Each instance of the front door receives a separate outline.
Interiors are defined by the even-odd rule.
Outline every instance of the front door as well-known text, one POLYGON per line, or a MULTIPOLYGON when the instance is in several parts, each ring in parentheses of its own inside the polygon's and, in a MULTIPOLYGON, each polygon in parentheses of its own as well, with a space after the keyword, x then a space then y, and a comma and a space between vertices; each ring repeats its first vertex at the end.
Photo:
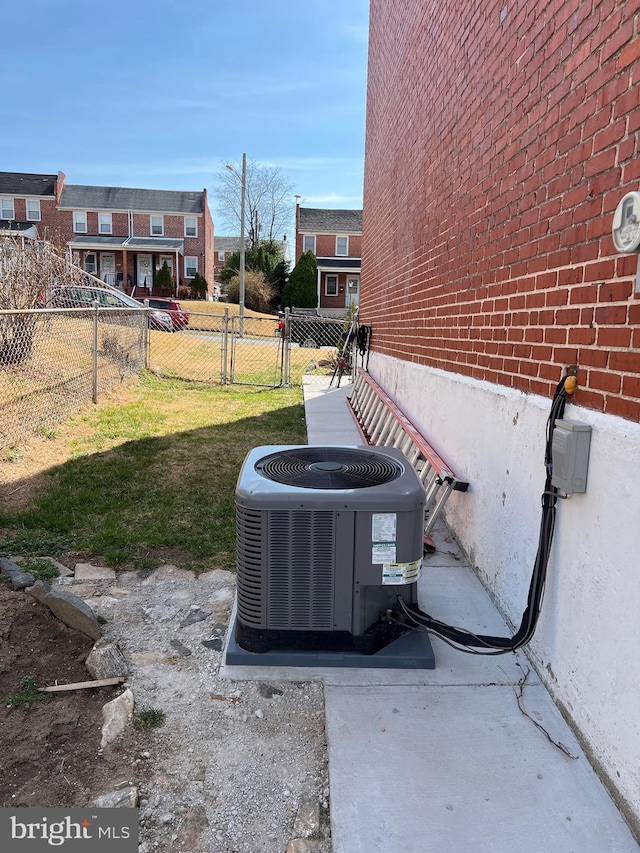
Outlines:
POLYGON ((358 306, 359 277, 347 277, 347 285, 346 302, 345 307, 350 308, 352 304, 356 307, 358 306))
POLYGON ((103 281, 108 284, 114 286, 116 282, 115 279, 115 256, 112 254, 107 254, 101 253, 100 258, 100 276, 103 281))
POLYGON ((151 290, 153 281, 153 276, 152 255, 137 254, 137 285, 151 290))

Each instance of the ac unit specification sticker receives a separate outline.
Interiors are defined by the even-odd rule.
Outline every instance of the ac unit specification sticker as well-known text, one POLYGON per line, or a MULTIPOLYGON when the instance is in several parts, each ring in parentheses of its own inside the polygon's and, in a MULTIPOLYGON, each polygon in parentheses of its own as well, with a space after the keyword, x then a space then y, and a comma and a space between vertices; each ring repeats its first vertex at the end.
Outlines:
POLYGON ((383 585, 401 585, 415 582, 421 577, 421 570, 422 560, 419 560, 406 563, 387 563, 383 565, 382 578, 383 585))
POLYGON ((396 541, 397 519, 396 513, 372 513, 372 564, 384 564, 395 563, 396 559, 396 541))

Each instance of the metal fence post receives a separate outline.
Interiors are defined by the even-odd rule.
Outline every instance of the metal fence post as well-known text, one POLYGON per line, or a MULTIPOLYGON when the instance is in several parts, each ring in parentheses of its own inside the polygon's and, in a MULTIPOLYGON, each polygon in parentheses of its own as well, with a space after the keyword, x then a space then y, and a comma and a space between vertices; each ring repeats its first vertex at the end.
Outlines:
POLYGON ((92 398, 93 402, 97 404, 98 394, 98 322, 99 302, 96 300, 93 301, 94 312, 93 329, 93 375, 92 398))
POLYGON ((229 309, 226 305, 224 311, 222 335, 222 354, 221 377, 221 384, 227 384, 227 371, 228 349, 228 336, 229 314, 229 309))
POLYGON ((290 384, 290 351, 291 345, 290 322, 290 309, 285 307, 283 338, 282 344, 284 348, 283 379, 282 378, 283 383, 287 388, 290 384))
MULTIPOLYGON (((230 318, 231 322, 231 336, 229 362, 228 380, 230 384, 234 384, 235 380, 235 370, 236 348, 239 335, 238 327, 236 325, 236 318, 240 322, 239 316, 233 316, 230 318)), ((242 320, 242 326, 244 326, 244 317, 242 320)))
POLYGON ((150 325, 150 317, 149 300, 148 298, 144 300, 145 314, 145 324, 143 336, 144 353, 145 363, 145 368, 149 370, 151 362, 151 355, 150 350, 151 346, 150 325))

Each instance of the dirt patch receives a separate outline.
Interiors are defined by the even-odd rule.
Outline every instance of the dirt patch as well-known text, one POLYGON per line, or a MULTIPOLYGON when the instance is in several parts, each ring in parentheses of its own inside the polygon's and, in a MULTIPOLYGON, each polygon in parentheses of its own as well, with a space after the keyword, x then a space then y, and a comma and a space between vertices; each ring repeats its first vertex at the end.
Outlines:
POLYGON ((322 683, 315 681, 282 682, 265 673, 263 681, 220 677, 224 643, 235 589, 235 575, 219 569, 199 575, 168 564, 153 571, 122 572, 112 581, 74 581, 66 587, 84 599, 98 616, 105 638, 119 644, 130 670, 125 685, 134 695, 134 716, 146 711, 160 712, 164 719, 159 727, 139 730, 131 725, 126 733, 101 752, 102 706, 121 692, 121 687, 66 692, 12 707, 8 698, 20 692, 22 678, 32 675, 38 686, 89 680, 84 661, 93 643, 63 625, 27 593, 0 586, 1 661, 0 690, 2 694, 0 800, 3 806, 87 806, 99 796, 119 788, 136 786, 140 811, 140 853, 173 850, 190 853, 283 853, 294 838, 305 844, 291 849, 320 853, 330 853, 328 772, 322 683))
POLYGON ((120 742, 115 750, 100 751, 102 708, 117 692, 112 688, 57 693, 13 706, 9 697, 17 698, 24 691, 23 679, 32 679, 38 687, 90 680, 84 661, 93 644, 92 640, 64 625, 43 605, 24 592, 13 591, 5 582, 0 582, 0 696, 3 700, 0 709, 0 800, 2 807, 62 806, 69 807, 89 805, 95 797, 112 789, 116 780, 129 778, 136 769, 132 759, 136 746, 132 740, 120 742))

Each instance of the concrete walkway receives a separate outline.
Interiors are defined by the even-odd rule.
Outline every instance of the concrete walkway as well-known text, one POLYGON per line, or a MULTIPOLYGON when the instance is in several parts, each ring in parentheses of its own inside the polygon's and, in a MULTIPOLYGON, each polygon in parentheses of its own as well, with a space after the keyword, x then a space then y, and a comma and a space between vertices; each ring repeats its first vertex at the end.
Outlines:
MULTIPOLYGON (((280 668, 269 674, 264 667, 227 667, 227 675, 239 677, 322 678, 325 686, 333 845, 335 853, 632 853, 640 848, 545 689, 522 653, 488 657, 463 654, 434 637, 435 670, 280 668)), ((427 557, 419 587, 419 605, 445 622, 483 633, 508 635, 508 629, 444 523, 435 532, 436 551, 427 557)), ((351 386, 327 389, 314 382, 304 385, 308 444, 361 445, 361 439, 345 402, 351 386)))

